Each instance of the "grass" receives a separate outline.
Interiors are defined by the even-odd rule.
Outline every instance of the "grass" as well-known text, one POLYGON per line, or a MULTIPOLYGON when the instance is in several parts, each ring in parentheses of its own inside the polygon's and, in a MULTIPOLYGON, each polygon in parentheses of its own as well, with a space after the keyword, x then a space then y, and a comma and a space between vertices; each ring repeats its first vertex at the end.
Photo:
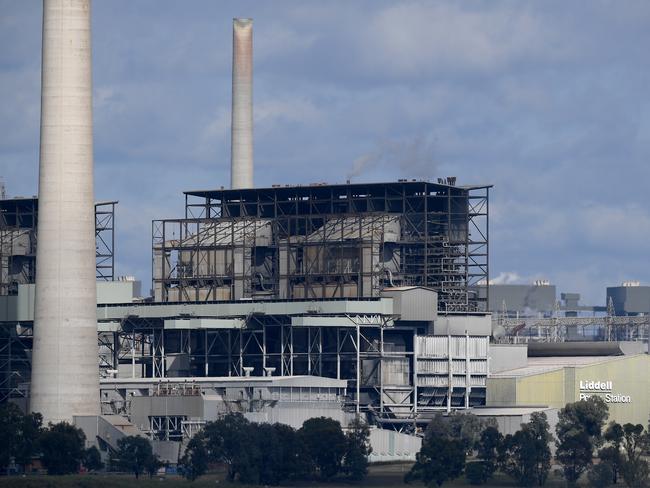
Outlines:
MULTIPOLYGON (((93 474, 58 476, 37 475, 4 477, 0 477, 0 488, 116 488, 151 488, 155 487, 212 488, 245 488, 244 485, 227 483, 223 479, 223 473, 213 473, 202 477, 194 482, 187 481, 177 476, 166 476, 149 479, 146 475, 137 480, 132 475, 112 474, 93 474)), ((354 486, 382 488, 390 488, 398 486, 422 487, 422 483, 414 483, 406 486, 403 482, 403 476, 410 468, 410 464, 398 463, 376 464, 371 466, 368 477, 359 485, 354 485, 343 481, 327 483, 316 482, 298 483, 289 486, 293 488, 350 488, 354 486)), ((498 473, 490 483, 481 486, 487 488, 504 488, 517 486, 512 479, 498 473)), ((564 480, 552 472, 545 486, 549 488, 563 488, 567 485, 564 480)), ((445 483, 443 487, 466 488, 473 487, 462 477, 451 482, 445 483)))

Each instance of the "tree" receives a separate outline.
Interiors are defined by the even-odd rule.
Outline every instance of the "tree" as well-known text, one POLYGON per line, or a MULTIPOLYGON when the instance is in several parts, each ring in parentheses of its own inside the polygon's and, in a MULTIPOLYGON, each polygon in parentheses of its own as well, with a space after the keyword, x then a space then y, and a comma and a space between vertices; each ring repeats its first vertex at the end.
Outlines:
POLYGON ((464 413, 456 411, 448 415, 437 413, 428 424, 425 433, 425 438, 429 436, 444 437, 450 439, 455 439, 461 441, 468 455, 475 448, 480 438, 482 431, 489 426, 497 428, 494 419, 489 418, 483 419, 470 413, 464 413))
POLYGON ((593 450, 593 445, 589 436, 584 431, 568 432, 559 439, 556 454, 557 461, 562 465, 564 476, 570 485, 574 485, 580 477, 588 468, 592 464, 593 450))
POLYGON ((230 413, 222 418, 206 424, 204 431, 210 461, 225 463, 228 469, 227 476, 228 481, 234 481, 237 477, 241 482, 254 484, 258 482, 259 475, 258 466, 258 461, 261 456, 259 448, 259 441, 256 437, 251 423, 239 413, 230 413))
POLYGON ((16 464, 25 467, 39 451, 39 441, 42 431, 42 414, 36 413, 24 414, 16 404, 9 403, 0 406, 0 438, 2 441, 0 444, 0 467, 7 467, 13 458, 16 464))
POLYGON ((258 458, 259 484, 268 485, 278 485, 282 480, 280 471, 283 460, 282 446, 278 437, 277 432, 273 425, 266 423, 252 425, 256 433, 255 437, 259 443, 259 451, 265 453, 258 458))
POLYGON ((424 439, 420 452, 416 456, 416 462, 405 477, 405 482, 420 480, 428 486, 441 486, 445 482, 459 477, 462 473, 465 466, 466 454, 465 446, 461 440, 442 437, 430 436, 424 439))
POLYGON ((150 468, 155 458, 152 451, 151 443, 146 438, 139 436, 128 436, 117 440, 118 448, 116 455, 116 461, 119 468, 125 471, 132 472, 137 480, 146 468, 150 468))
POLYGON ((89 448, 84 450, 83 457, 82 461, 85 468, 90 471, 97 471, 103 469, 103 464, 100 453, 96 446, 92 446, 89 448))
POLYGON ((608 407, 600 397, 592 396, 587 399, 567 404, 559 413, 556 427, 557 441, 556 459, 562 464, 565 477, 570 484, 575 484, 581 475, 592 463, 594 448, 601 444, 602 438, 602 429, 608 416, 608 407))
POLYGON ((179 463, 181 467, 183 476, 192 482, 207 471, 208 463, 208 453, 204 435, 202 432, 197 434, 189 441, 182 458, 181 458, 179 463))
POLYGON ((372 451, 369 440, 370 432, 368 425, 357 416, 354 421, 350 424, 349 430, 346 435, 347 441, 347 447, 343 462, 343 470, 350 479, 356 481, 360 481, 366 477, 368 470, 368 457, 372 451))
MULTIPOLYGON (((483 461, 482 470, 487 476, 486 482, 492 477, 498 466, 498 455, 500 447, 503 442, 503 436, 496 427, 488 426, 481 433, 477 446, 477 457, 483 461)), ((477 473, 479 468, 472 467, 473 473, 477 473)))
POLYGON ((465 465, 465 474, 467 479, 470 484, 475 485, 482 485, 486 483, 493 476, 493 472, 490 466, 487 462, 483 461, 473 461, 475 462, 470 462, 465 465))
POLYGON ((601 462, 591 467, 587 475, 590 487, 597 488, 605 488, 611 485, 613 477, 613 472, 612 468, 610 464, 605 462, 601 462))
POLYGON ((307 419, 301 428, 298 432, 306 447, 308 452, 316 467, 321 478, 326 480, 330 479, 338 474, 341 468, 341 463, 345 453, 347 445, 346 438, 338 421, 324 417, 307 419))
MULTIPOLYGON (((604 433, 603 437, 609 444, 598 451, 598 456, 602 464, 607 464, 610 468, 612 476, 611 481, 612 483, 616 484, 618 480, 618 476, 625 458, 621 454, 621 450, 624 434, 622 426, 612 420, 608 426, 604 433)), ((604 468, 602 468, 598 471, 602 473, 604 468)))
POLYGON ((622 445, 625 452, 625 458, 621 468, 621 474, 627 486, 634 487, 647 487, 650 483, 650 467, 647 461, 641 458, 643 454, 650 446, 650 434, 644 431, 643 425, 627 423, 623 427, 623 440, 622 445))
POLYGON ((55 424, 50 423, 47 429, 41 434, 40 443, 42 454, 42 463, 46 467, 48 474, 60 475, 79 472, 79 468, 84 456, 84 451, 85 435, 83 431, 66 422, 62 422, 55 424))
POLYGON ((273 425, 280 446, 281 460, 277 467, 278 475, 281 480, 292 480, 305 479, 310 477, 314 469, 313 463, 310 457, 303 439, 294 428, 284 424, 277 423, 273 425))
POLYGON ((501 444, 499 450, 499 462, 502 470, 517 481, 519 485, 524 486, 544 486, 551 466, 551 456, 549 443, 552 439, 546 415, 542 412, 534 412, 529 422, 521 425, 521 429, 513 435, 507 435, 501 444))
POLYGON ((157 454, 152 454, 145 462, 144 468, 149 476, 149 478, 153 478, 161 467, 165 466, 165 463, 162 462, 157 454))

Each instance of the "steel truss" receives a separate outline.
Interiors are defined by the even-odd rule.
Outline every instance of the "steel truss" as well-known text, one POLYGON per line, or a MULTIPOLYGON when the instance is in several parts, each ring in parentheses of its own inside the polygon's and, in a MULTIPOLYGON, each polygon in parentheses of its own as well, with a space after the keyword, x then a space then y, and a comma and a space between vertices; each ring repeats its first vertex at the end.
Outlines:
POLYGON ((96 276, 97 280, 114 281, 115 277, 115 205, 119 202, 115 201, 108 202, 95 203, 95 225, 96 247, 96 276))
POLYGON ((510 342, 519 340, 526 341, 530 340, 544 342, 562 342, 582 337, 586 340, 594 340, 594 329, 596 329, 596 339, 606 341, 643 341, 647 342, 650 336, 650 316, 618 316, 609 315, 598 317, 561 317, 557 316, 542 318, 509 318, 499 315, 494 320, 506 330, 506 336, 502 339, 510 342))
POLYGON ((416 404, 413 367, 412 331, 395 328, 391 319, 382 316, 354 315, 342 318, 350 322, 347 326, 301 327, 292 326, 290 316, 249 316, 245 329, 163 329, 163 319, 143 322, 141 318, 127 319, 119 331, 99 333, 101 375, 108 377, 116 370, 121 376, 156 378, 190 377, 242 377, 250 374, 254 376, 279 376, 312 375, 348 380, 350 394, 348 400, 349 408, 387 418, 414 414, 417 408, 416 404), (384 383, 387 377, 383 364, 397 359, 403 363, 405 384, 384 383), (386 340, 406 345, 402 351, 386 351, 383 344, 386 340), (399 400, 394 402, 389 400, 396 390, 402 392, 399 400))
POLYGON ((23 327, 18 324, 0 324, 0 404, 11 398, 23 398, 28 396, 28 382, 30 381, 31 369, 31 356, 32 342, 31 327, 27 328, 23 327))
POLYGON ((446 311, 482 311, 486 309, 487 298, 471 292, 471 288, 485 284, 488 277, 488 213, 489 187, 468 188, 424 182, 400 182, 385 184, 318 186, 186 193, 185 219, 156 220, 152 222, 153 287, 157 301, 199 301, 253 299, 313 299, 374 297, 386 286, 414 285, 431 287, 439 292, 439 308, 446 311))
MULTIPOLYGON (((17 294, 18 285, 35 283, 38 209, 38 200, 34 198, 16 198, 12 199, 0 200, 0 296, 17 294)), ((115 277, 114 258, 115 206, 118 202, 102 202, 95 205, 96 265, 96 275, 98 280, 112 281, 115 277)))

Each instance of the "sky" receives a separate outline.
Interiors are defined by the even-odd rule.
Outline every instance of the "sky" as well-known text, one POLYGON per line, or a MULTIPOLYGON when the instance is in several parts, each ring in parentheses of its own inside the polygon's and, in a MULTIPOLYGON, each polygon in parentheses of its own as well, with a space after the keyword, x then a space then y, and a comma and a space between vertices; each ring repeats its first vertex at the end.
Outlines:
MULTIPOLYGON (((183 191, 229 186, 232 17, 254 18, 255 185, 389 181, 404 178, 432 179, 456 175, 459 184, 493 184, 490 205, 490 274, 495 283, 525 283, 547 278, 562 291, 581 293, 585 304, 604 304, 605 288, 632 279, 650 285, 650 68, 647 50, 650 43, 650 2, 641 1, 386 1, 238 1, 94 0, 92 13, 96 200, 119 200, 116 217, 116 273, 139 277, 147 290, 151 277, 151 220, 183 216, 183 191)), ((0 172, 10 197, 37 194, 40 95, 41 1, 0 0, 0 172)))

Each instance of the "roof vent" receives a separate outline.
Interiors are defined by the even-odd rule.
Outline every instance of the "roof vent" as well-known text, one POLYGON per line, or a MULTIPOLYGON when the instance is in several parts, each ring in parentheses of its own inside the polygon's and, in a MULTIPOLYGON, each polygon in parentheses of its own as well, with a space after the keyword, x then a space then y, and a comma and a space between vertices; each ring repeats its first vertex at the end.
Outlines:
POLYGON ((624 281, 622 284, 623 287, 639 287, 640 285, 640 281, 634 280, 627 280, 629 281, 624 281))

